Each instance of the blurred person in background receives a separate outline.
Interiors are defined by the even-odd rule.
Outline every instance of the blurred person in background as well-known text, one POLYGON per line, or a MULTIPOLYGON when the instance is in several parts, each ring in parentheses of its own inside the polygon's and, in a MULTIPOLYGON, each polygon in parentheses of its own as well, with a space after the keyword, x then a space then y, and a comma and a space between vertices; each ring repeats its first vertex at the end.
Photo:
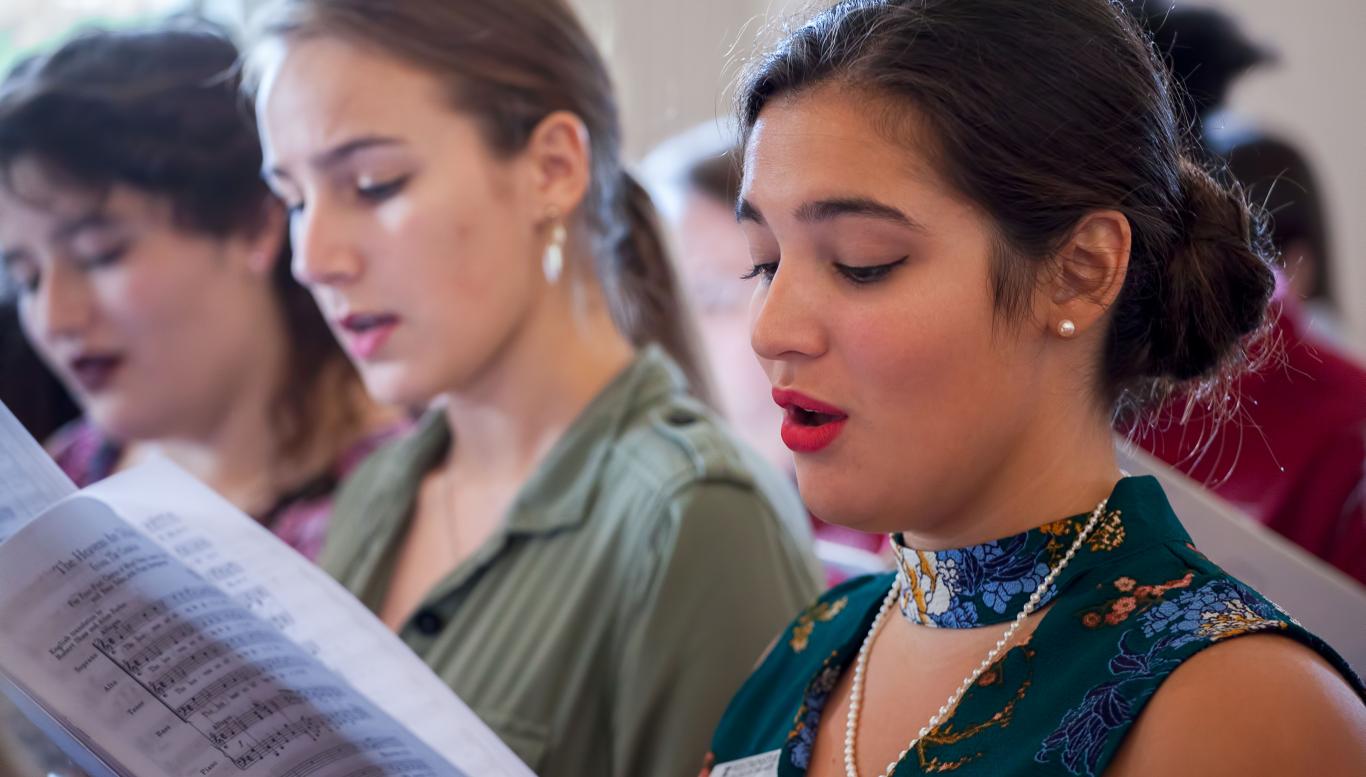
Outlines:
POLYGON ((1170 0, 1147 3, 1143 17, 1152 30, 1158 51, 1168 58, 1207 157, 1222 167, 1223 178, 1240 182, 1252 202, 1263 204, 1269 215, 1270 238, 1279 255, 1278 285, 1260 367, 1227 388, 1237 410, 1230 416, 1204 408, 1198 398, 1180 398, 1134 435, 1139 444, 1273 529, 1361 582, 1366 584, 1366 369, 1334 342, 1332 266, 1326 204, 1318 179, 1304 155, 1291 143, 1238 119, 1223 104, 1233 82, 1251 67, 1275 61, 1270 51, 1248 40, 1229 16, 1207 8, 1171 8, 1170 0))
MULTIPOLYGON (((734 122, 708 121, 665 141, 645 158, 640 168, 679 249, 677 266, 683 284, 699 322, 703 354, 716 387, 718 405, 738 433, 776 468, 791 473, 792 455, 779 436, 784 413, 772 399, 772 388, 749 343, 750 302, 754 291, 740 277, 751 269, 748 244, 735 216, 742 165, 734 122)), ((889 560, 878 554, 887 548, 887 537, 858 532, 811 517, 817 552, 825 570, 827 583, 833 585, 855 575, 889 568, 889 560)))
MULTIPOLYGON (((365 454, 404 425, 401 416, 372 403, 305 289, 292 280, 284 212, 259 177, 261 154, 255 128, 232 73, 239 53, 219 28, 187 20, 138 30, 85 33, 17 65, 0 86, 0 259, 17 292, 19 316, 32 345, 80 403, 85 417, 50 439, 50 451, 78 486, 88 485, 158 452, 185 468, 311 559, 322 547, 333 491, 365 454)), ((32 390, 42 391, 42 374, 31 373, 32 390)))
POLYGON ((565 0, 287 0, 267 7, 247 61, 263 138, 267 180, 289 210, 297 276, 309 286, 375 398, 402 406, 437 404, 411 437, 385 449, 365 464, 340 497, 321 563, 392 628, 538 775, 690 776, 726 701, 788 616, 820 588, 804 512, 788 480, 735 440, 703 402, 707 383, 649 197, 622 168, 618 112, 606 65, 565 0))

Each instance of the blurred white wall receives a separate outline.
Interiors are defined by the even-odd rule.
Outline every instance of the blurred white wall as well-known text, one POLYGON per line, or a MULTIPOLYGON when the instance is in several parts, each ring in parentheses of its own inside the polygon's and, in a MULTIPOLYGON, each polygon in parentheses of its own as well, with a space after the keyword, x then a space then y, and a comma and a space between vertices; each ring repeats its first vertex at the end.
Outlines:
POLYGON ((1249 73, 1234 91, 1230 99, 1234 109, 1297 142, 1316 169, 1329 204, 1338 298, 1344 303, 1350 339, 1359 353, 1366 350, 1366 138, 1366 89, 1361 80, 1366 71, 1366 49, 1360 38, 1366 31, 1366 4, 1358 0, 1222 0, 1209 4, 1235 16, 1250 37, 1279 51, 1278 64, 1249 73))
MULTIPOLYGON (((1231 97, 1234 109, 1299 143, 1316 166, 1330 203, 1339 297, 1346 307, 1347 337, 1366 353, 1366 178, 1366 91, 1359 80, 1366 71, 1366 48, 1359 39, 1366 26, 1366 4, 1359 0, 1197 0, 1191 4, 1213 4, 1235 16, 1250 36, 1279 50, 1280 64, 1248 75, 1231 97)), ((605 49, 615 69, 625 115, 628 154, 638 159, 659 140, 730 109, 729 89, 742 65, 756 51, 755 36, 772 27, 771 20, 801 18, 806 10, 829 4, 815 0, 573 0, 605 49)))

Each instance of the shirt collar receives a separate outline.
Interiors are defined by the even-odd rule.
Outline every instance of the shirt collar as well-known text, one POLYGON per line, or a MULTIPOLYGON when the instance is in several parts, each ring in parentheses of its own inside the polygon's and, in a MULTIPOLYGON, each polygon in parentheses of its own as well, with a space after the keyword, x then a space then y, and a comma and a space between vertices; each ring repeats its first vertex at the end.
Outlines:
MULTIPOLYGON (((902 585, 900 605, 903 615, 913 622, 943 628, 972 628, 1011 621, 1059 563, 1091 518, 1090 513, 1065 518, 1013 536, 961 548, 941 550, 919 550, 906 547, 899 535, 892 539, 902 585)), ((1086 571, 1136 551, 1174 542, 1189 543, 1189 538, 1175 516, 1157 480, 1151 477, 1129 477, 1118 481, 1092 531, 1080 545, 1077 554, 1043 595, 1039 605, 1046 604, 1086 571)))
MULTIPOLYGON (((535 535, 570 528, 583 523, 600 488, 601 473, 613 445, 636 415, 674 395, 686 392, 687 383, 678 367, 658 346, 650 345, 640 350, 634 360, 595 397, 560 438, 520 490, 509 511, 505 530, 510 534, 535 535)), ((397 445, 377 480, 380 485, 368 495, 366 512, 379 518, 373 525, 378 532, 411 515, 422 479, 445 458, 452 440, 445 413, 435 408, 425 415, 411 436, 397 445)))
POLYGON ((635 417, 672 396, 685 393, 688 385, 680 370, 658 346, 650 345, 641 350, 633 362, 604 388, 556 443, 530 478, 522 487, 509 513, 507 528, 511 534, 540 534, 577 526, 585 520, 601 486, 601 473, 614 446, 635 417))

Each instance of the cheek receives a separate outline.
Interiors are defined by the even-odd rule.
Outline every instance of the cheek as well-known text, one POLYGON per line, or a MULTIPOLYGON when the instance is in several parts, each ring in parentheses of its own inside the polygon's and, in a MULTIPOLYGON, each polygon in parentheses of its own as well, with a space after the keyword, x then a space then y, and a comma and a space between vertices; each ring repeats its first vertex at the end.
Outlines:
POLYGON ((33 348, 55 373, 62 374, 64 369, 47 338, 43 336, 46 328, 38 312, 38 308, 32 296, 27 296, 20 299, 18 306, 18 316, 21 330, 33 348))
POLYGON ((379 213, 387 245, 373 253, 383 264, 373 269, 386 273, 397 272, 397 277, 386 281, 401 286, 403 295, 420 305, 429 301, 445 314, 471 317, 490 310, 505 301, 512 290, 528 285, 530 260, 535 251, 525 227, 516 221, 514 210, 489 190, 478 196, 461 192, 433 190, 400 203, 379 213))
POLYGON ((195 328, 201 322, 212 317, 213 290, 217 281, 206 273, 199 273, 187 266, 194 258, 155 260, 144 257, 93 275, 91 279, 93 303, 98 307, 100 321, 111 327, 123 337, 167 339, 195 328))
POLYGON ((847 306, 848 313, 841 325, 845 370, 856 381, 854 391, 903 442, 906 434, 944 446, 973 433, 973 428, 992 424, 993 413, 1001 407, 1000 396, 1010 386, 1010 376, 1005 364, 1007 331, 997 325, 985 280, 958 273, 938 278, 906 278, 903 294, 890 294, 876 304, 847 306))

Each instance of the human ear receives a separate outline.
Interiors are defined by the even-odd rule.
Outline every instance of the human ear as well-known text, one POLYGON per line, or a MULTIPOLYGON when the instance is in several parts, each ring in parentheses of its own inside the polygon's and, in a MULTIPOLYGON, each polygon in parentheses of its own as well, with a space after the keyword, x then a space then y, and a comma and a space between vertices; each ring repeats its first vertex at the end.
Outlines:
POLYGON ((1041 321, 1052 331, 1064 337, 1073 337, 1088 330, 1101 320, 1122 289, 1126 277, 1132 244, 1131 228, 1127 216, 1113 209, 1091 212, 1080 220, 1066 242, 1053 258, 1046 282, 1041 289, 1041 321))

